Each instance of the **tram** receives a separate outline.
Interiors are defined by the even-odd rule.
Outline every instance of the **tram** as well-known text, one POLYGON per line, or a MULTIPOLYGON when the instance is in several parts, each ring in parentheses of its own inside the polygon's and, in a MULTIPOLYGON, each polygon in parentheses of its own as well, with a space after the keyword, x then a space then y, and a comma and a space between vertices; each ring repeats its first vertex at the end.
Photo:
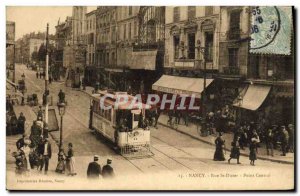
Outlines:
POLYGON ((134 97, 129 95, 125 92, 117 92, 99 91, 91 96, 90 119, 89 126, 94 133, 99 134, 112 143, 113 143, 122 156, 146 156, 151 154, 150 149, 150 128, 145 123, 145 114, 146 110, 150 109, 150 106, 146 104, 140 102, 130 105, 134 97), (128 98, 128 102, 124 103, 119 100, 118 95, 124 95, 128 98))

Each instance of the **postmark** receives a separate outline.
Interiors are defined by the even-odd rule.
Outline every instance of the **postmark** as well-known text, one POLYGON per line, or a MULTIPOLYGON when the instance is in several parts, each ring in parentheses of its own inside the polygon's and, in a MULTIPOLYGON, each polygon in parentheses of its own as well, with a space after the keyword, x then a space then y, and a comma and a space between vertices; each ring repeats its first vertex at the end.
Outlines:
POLYGON ((252 7, 251 14, 251 20, 250 35, 251 33, 250 52, 253 53, 278 54, 282 54, 289 55, 290 53, 291 31, 292 30, 291 11, 290 7, 265 6, 256 6, 252 7))

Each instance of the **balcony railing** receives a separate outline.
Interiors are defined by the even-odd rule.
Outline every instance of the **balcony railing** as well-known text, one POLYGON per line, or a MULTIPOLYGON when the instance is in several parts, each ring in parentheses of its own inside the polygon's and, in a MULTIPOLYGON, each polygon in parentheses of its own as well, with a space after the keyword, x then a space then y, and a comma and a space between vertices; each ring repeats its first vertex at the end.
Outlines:
POLYGON ((180 68, 195 68, 195 60, 193 59, 175 59, 174 64, 175 67, 180 68))
POLYGON ((228 35, 227 39, 230 40, 239 40, 241 36, 241 29, 237 29, 233 28, 228 31, 228 35))
POLYGON ((225 67, 223 68, 224 74, 229 75, 240 75, 240 71, 239 67, 229 66, 227 67, 225 67))

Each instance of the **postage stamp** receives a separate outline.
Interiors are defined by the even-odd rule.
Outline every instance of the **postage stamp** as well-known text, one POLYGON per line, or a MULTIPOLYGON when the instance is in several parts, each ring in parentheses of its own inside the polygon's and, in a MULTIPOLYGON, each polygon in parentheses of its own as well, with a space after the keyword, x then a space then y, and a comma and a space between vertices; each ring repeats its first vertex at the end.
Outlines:
POLYGON ((264 6, 257 6, 252 8, 251 27, 251 33, 250 52, 260 54, 278 54, 289 55, 291 51, 291 43, 292 21, 292 14, 291 7, 264 6))

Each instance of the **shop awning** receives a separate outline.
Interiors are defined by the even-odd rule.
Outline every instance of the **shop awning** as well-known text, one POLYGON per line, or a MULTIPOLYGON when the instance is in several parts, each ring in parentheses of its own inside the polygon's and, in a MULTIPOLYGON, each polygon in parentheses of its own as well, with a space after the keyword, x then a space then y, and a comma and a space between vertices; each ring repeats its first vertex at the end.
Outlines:
MULTIPOLYGON (((179 94, 177 95, 183 94, 191 96, 193 94, 197 97, 195 98, 200 98, 203 90, 203 86, 204 80, 203 78, 197 78, 181 77, 177 76, 163 75, 161 78, 152 85, 152 89, 158 91, 173 94, 179 94)), ((207 87, 212 83, 213 79, 206 79, 206 87, 207 87)))
POLYGON ((270 91, 271 87, 272 86, 260 85, 249 85, 247 91, 246 91, 244 96, 240 97, 240 101, 236 100, 235 100, 233 105, 237 107, 238 107, 254 111, 258 109, 262 104, 266 98, 270 91))
POLYGON ((151 70, 155 70, 156 62, 157 50, 153 50, 155 51, 144 51, 132 52, 131 62, 130 67, 132 69, 136 69, 151 70))

